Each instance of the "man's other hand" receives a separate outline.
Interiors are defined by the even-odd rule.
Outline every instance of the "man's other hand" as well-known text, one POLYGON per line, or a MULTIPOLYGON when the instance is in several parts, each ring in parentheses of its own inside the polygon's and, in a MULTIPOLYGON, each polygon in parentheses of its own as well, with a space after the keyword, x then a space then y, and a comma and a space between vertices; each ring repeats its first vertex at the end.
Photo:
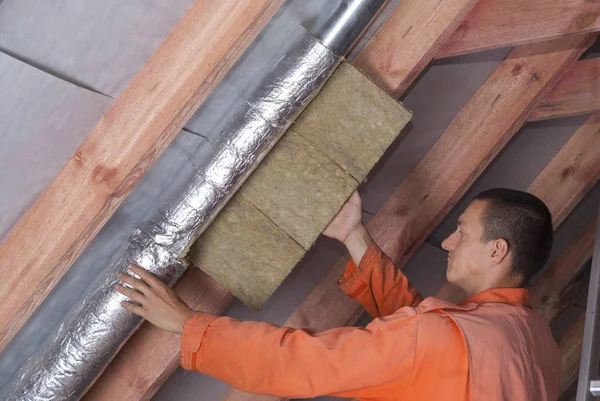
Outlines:
POLYGON ((323 233, 324 235, 338 240, 344 243, 348 240, 352 233, 358 230, 362 225, 362 201, 357 191, 355 191, 326 228, 323 233))
POLYGON ((134 273, 138 275, 142 279, 138 279, 128 274, 120 273, 117 277, 125 283, 129 284, 133 288, 129 288, 119 284, 114 288, 120 293, 126 296, 133 302, 123 301, 121 304, 123 308, 147 320, 154 325, 162 329, 175 333, 182 333, 184 324, 188 317, 195 312, 187 306, 173 290, 163 283, 151 273, 140 267, 135 265, 129 265, 129 269, 134 273))

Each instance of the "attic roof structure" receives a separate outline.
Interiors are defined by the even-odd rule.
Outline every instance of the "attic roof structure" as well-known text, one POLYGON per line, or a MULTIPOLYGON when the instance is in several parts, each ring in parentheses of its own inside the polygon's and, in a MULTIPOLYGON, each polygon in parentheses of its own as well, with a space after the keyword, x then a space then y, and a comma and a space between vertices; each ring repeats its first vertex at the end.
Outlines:
MULTIPOLYGON (((343 325, 366 324, 369 316, 336 286, 349 257, 339 245, 318 234, 357 186, 363 197, 364 218, 371 236, 423 293, 459 303, 462 292, 445 281, 446 254, 440 244, 454 229, 457 217, 479 191, 497 186, 525 190, 541 198, 552 212, 556 240, 549 263, 531 285, 533 307, 549 320, 563 357, 562 399, 573 400, 581 356, 585 305, 600 197, 600 68, 597 36, 600 29, 600 3, 583 0, 382 0, 374 18, 320 90, 212 223, 198 239, 195 234, 178 262, 191 264, 173 288, 193 309, 320 331, 343 325)), ((229 123, 247 108, 264 79, 289 53, 291 44, 350 5, 368 1, 267 0, 83 1, 4 0, 0 2, 0 164, 0 278, 0 395, 21 374, 18 368, 50 346, 68 311, 85 297, 139 223, 169 207, 174 189, 183 187, 215 150, 229 123)), ((278 398, 246 394, 208 377, 179 368, 179 337, 143 323, 86 391, 83 400, 149 400, 264 401, 278 398)))

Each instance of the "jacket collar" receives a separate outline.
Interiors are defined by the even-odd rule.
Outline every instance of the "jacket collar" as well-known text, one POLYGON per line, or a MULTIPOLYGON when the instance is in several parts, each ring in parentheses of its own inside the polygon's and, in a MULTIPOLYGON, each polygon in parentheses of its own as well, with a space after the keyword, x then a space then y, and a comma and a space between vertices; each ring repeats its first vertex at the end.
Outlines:
POLYGON ((514 305, 521 305, 531 307, 531 299, 529 291, 524 288, 494 288, 485 290, 470 297, 463 300, 460 304, 460 306, 464 306, 468 304, 495 303, 504 303, 514 305))

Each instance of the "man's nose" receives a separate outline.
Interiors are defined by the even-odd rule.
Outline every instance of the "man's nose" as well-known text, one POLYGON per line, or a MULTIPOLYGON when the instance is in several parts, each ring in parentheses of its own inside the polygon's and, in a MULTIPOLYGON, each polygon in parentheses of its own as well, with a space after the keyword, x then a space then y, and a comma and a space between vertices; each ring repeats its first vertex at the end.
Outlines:
POLYGON ((455 241, 453 240, 454 234, 455 233, 453 233, 444 240, 441 245, 443 249, 447 251, 451 251, 454 250, 455 245, 455 241))

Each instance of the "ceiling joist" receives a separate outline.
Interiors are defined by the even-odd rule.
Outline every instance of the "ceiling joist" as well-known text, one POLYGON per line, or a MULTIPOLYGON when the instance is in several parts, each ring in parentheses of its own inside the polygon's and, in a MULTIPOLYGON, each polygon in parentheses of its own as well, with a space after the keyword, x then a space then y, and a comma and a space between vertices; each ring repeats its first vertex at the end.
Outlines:
POLYGON ((561 391, 565 392, 577 381, 582 351, 583 337, 585 318, 585 313, 583 313, 577 320, 558 340, 558 344, 561 354, 561 391))

